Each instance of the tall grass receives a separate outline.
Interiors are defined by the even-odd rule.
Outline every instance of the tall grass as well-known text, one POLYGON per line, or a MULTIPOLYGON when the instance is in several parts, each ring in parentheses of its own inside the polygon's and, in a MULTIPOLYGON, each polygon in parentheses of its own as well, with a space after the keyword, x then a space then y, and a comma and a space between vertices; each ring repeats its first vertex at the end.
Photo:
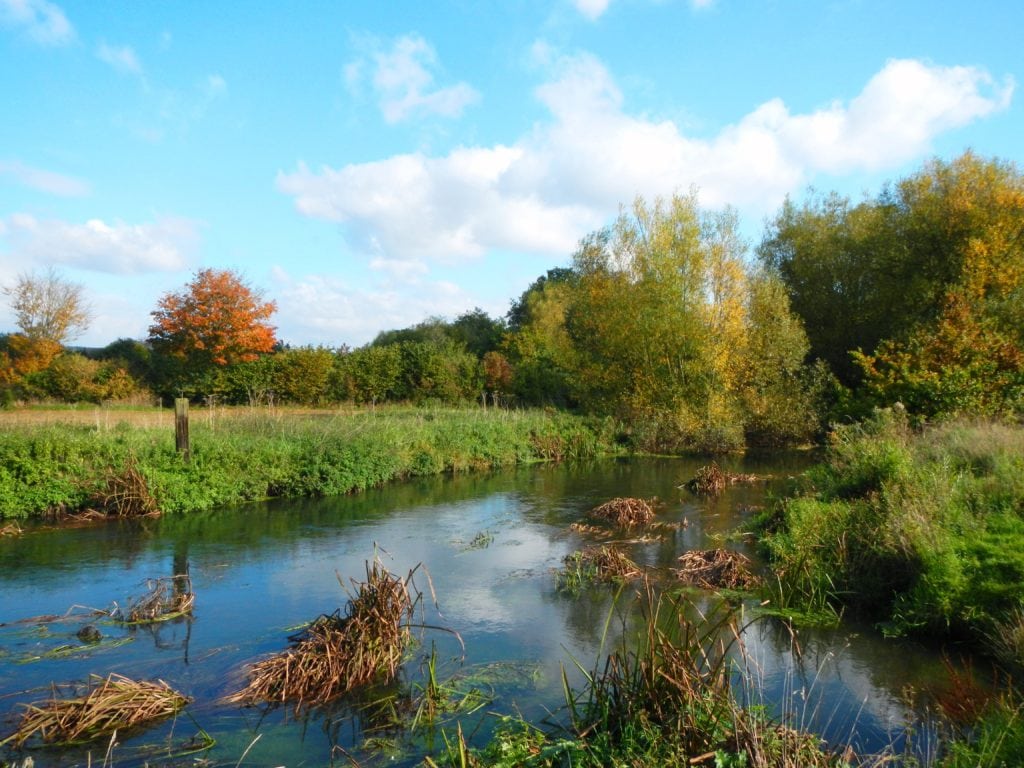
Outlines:
POLYGON ((111 428, 78 424, 12 425, 0 432, 0 518, 21 518, 53 512, 85 509, 102 492, 111 473, 132 466, 144 477, 159 509, 164 512, 200 511, 220 505, 277 496, 318 496, 350 493, 408 477, 489 469, 536 461, 586 458, 617 451, 613 422, 544 411, 394 408, 369 412, 308 413, 264 412, 240 409, 227 418, 222 411, 193 415, 191 462, 185 463, 175 451, 173 429, 118 424, 111 428))
POLYGON ((779 596, 796 607, 850 609, 879 622, 888 633, 966 637, 1019 667, 1024 662, 1021 617, 1024 606, 1024 427, 999 423, 955 421, 912 432, 899 410, 882 412, 866 424, 837 430, 826 462, 806 475, 801 491, 781 503, 764 519, 765 543, 776 568, 779 596))

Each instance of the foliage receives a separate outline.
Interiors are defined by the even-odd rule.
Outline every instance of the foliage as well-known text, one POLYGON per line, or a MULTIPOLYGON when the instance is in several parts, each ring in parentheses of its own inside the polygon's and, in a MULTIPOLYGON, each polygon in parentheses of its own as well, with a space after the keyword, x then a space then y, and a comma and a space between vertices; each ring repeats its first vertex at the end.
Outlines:
POLYGON ((813 603, 823 598, 835 607, 848 606, 883 623, 887 631, 895 633, 918 632, 963 635, 997 652, 993 638, 1007 636, 1006 618, 1024 604, 1024 524, 1019 511, 1024 508, 1024 428, 983 422, 952 422, 912 433, 901 411, 881 412, 867 424, 838 429, 833 437, 827 462, 807 474, 803 493, 782 502, 765 520, 766 544, 779 574, 781 591, 813 603))
POLYGON ((590 411, 612 413, 633 425, 639 446, 652 451, 691 449, 719 451, 744 447, 746 432, 763 441, 787 442, 807 439, 816 428, 811 378, 802 373, 807 343, 797 320, 790 314, 785 295, 769 277, 748 273, 735 214, 702 212, 693 196, 677 196, 648 205, 641 198, 608 229, 586 237, 573 259, 577 279, 572 285, 564 323, 572 346, 572 380, 581 404, 590 411))
POLYGON ((847 387, 866 386, 863 394, 876 406, 903 402, 915 414, 927 417, 942 414, 989 414, 1019 410, 1024 370, 1024 178, 1015 165, 966 153, 950 162, 934 160, 912 175, 886 188, 876 198, 856 204, 835 195, 813 197, 800 208, 788 201, 774 220, 758 251, 764 264, 784 282, 794 310, 803 319, 813 355, 824 360, 847 387))
POLYGON ((273 327, 267 322, 276 309, 274 301, 266 301, 237 274, 230 270, 203 269, 198 271, 181 292, 169 292, 159 300, 157 309, 152 312, 153 323, 149 329, 149 341, 155 352, 179 362, 184 368, 176 373, 205 374, 215 367, 251 361, 272 350, 276 342, 273 327))
POLYGON ((46 341, 61 345, 76 337, 85 330, 91 318, 91 311, 84 297, 82 286, 65 280, 52 268, 42 273, 23 273, 19 275, 14 285, 4 288, 3 292, 10 297, 10 306, 14 313, 16 323, 25 337, 33 342, 46 341))

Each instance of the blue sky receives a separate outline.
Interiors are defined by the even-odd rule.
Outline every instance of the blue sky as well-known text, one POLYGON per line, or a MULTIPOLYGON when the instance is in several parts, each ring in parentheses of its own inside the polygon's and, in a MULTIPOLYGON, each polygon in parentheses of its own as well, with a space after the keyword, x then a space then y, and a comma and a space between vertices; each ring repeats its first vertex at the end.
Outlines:
MULTIPOLYGON (((751 246, 787 194, 801 199, 809 186, 859 197, 919 168, 931 156, 951 158, 967 149, 1024 165, 1024 117, 1016 84, 1024 77, 1024 2, 1005 0, 972 3, 937 0, 596 0, 422 3, 0 0, 0 283, 10 285, 19 273, 52 267, 85 287, 95 318, 77 343, 100 346, 121 337, 143 338, 159 296, 184 286, 199 267, 233 268, 278 305, 278 336, 291 344, 360 345, 383 329, 407 326, 432 315, 452 317, 477 306, 499 316, 536 276, 568 262, 579 238, 605 224, 638 194, 650 198, 696 188, 706 208, 736 207, 751 246)), ((15 330, 6 302, 0 302, 0 331, 15 330)))

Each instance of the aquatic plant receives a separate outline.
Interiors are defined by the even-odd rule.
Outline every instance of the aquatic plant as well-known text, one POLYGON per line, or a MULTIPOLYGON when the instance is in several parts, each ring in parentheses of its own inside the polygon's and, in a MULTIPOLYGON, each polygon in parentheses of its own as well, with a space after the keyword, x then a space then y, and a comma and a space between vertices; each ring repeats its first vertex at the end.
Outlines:
POLYGON ((115 604, 109 614, 113 620, 127 624, 147 624, 171 620, 191 614, 195 603, 195 595, 193 591, 190 576, 185 573, 173 576, 146 580, 148 592, 141 597, 130 599, 124 609, 115 604))
POLYGON ((751 572, 749 558, 738 552, 722 549, 694 550, 686 552, 677 559, 681 566, 673 571, 680 579, 695 586, 707 589, 735 589, 744 590, 754 588, 761 583, 760 578, 751 572))
POLYGON ((559 590, 571 593, 577 593, 588 584, 599 581, 623 581, 640 576, 643 570, 618 547, 613 545, 599 545, 585 548, 566 555, 563 561, 563 567, 558 573, 559 590))
POLYGON ((646 525, 652 521, 655 514, 653 506, 657 503, 656 499, 647 500, 639 498, 615 498, 591 510, 589 516, 594 519, 610 522, 621 527, 629 527, 646 525))
POLYGON ((289 637, 291 648, 256 663, 248 670, 249 682, 243 689, 226 697, 228 702, 245 704, 294 702, 296 712, 306 706, 321 704, 373 680, 389 680, 395 677, 410 636, 408 622, 420 597, 412 583, 412 571, 405 579, 392 575, 378 560, 366 564, 366 581, 355 583, 355 595, 349 600, 344 616, 339 611, 319 617, 301 631, 289 637))
POLYGON ((188 703, 188 699, 160 680, 155 682, 135 681, 116 673, 104 678, 92 676, 84 694, 74 690, 68 695, 63 695, 55 685, 50 700, 25 705, 22 718, 15 732, 2 741, 0 745, 11 743, 19 747, 37 734, 45 743, 67 745, 93 739, 146 724, 175 714, 188 703))

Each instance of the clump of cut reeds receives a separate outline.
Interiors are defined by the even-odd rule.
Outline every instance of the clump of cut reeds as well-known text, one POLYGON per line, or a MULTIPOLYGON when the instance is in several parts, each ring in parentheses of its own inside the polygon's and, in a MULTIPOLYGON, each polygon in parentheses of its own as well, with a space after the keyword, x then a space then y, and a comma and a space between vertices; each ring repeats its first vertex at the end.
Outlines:
POLYGON ((0 526, 0 538, 7 537, 14 537, 19 536, 23 533, 21 526, 16 522, 12 522, 0 526))
POLYGON ((146 584, 149 591, 145 596, 130 599, 125 609, 115 606, 110 612, 111 619, 128 624, 145 624, 171 620, 191 614, 195 603, 195 597, 189 575, 182 574, 173 576, 147 580, 146 584))
POLYGON ((321 616, 300 632, 289 637, 291 648, 255 664, 249 669, 249 682, 245 688, 227 697, 228 702, 246 704, 295 702, 295 710, 324 703, 359 686, 375 680, 390 680, 395 677, 410 635, 408 623, 420 598, 411 594, 412 571, 404 580, 389 573, 377 560, 366 566, 366 582, 354 583, 356 592, 347 605, 345 615, 339 612, 321 616))
POLYGON ((0 744, 12 742, 19 747, 37 734, 45 743, 66 745, 91 740, 109 734, 143 725, 175 714, 188 703, 188 699, 160 680, 155 682, 135 681, 116 673, 104 678, 92 676, 84 694, 79 696, 80 689, 72 691, 72 695, 62 696, 55 685, 50 700, 27 705, 17 730, 0 744))
POLYGON ((738 552, 722 549, 690 550, 678 558, 681 567, 675 570, 676 575, 683 581, 705 589, 749 589, 760 585, 760 579, 750 571, 750 559, 738 552))
POLYGON ((559 575, 560 586, 565 590, 572 591, 578 590, 588 583, 598 581, 623 581, 640 576, 642 572, 638 565, 634 562, 619 548, 613 545, 601 545, 590 547, 571 553, 564 558, 564 566, 559 575))
POLYGON ((655 514, 653 506, 657 503, 656 499, 646 500, 639 498, 616 498, 604 503, 590 511, 589 516, 595 519, 611 522, 620 527, 629 527, 646 525, 652 521, 655 514))
POLYGON ((693 493, 702 494, 716 494, 722 491, 727 483, 725 474, 716 463, 712 462, 711 464, 700 467, 684 486, 693 493))
POLYGON ((122 469, 117 470, 112 467, 108 468, 102 488, 93 494, 91 501, 94 509, 108 516, 124 518, 159 515, 160 511, 156 501, 149 488, 148 481, 140 469, 137 460, 132 456, 128 456, 122 469))
POLYGON ((605 528, 585 523, 577 522, 570 524, 569 529, 574 532, 579 534, 593 536, 599 538, 608 538, 614 534, 605 528))

